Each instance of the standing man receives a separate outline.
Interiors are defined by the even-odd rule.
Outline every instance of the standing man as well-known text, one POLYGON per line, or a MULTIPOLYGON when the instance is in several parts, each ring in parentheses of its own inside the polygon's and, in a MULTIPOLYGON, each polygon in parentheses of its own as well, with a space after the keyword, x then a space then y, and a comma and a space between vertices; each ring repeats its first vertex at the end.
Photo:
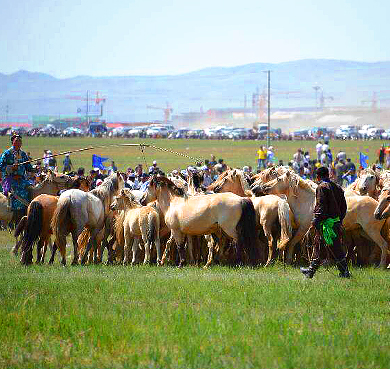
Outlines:
POLYGON ((71 172, 72 168, 72 162, 71 162, 69 154, 65 154, 65 157, 63 161, 63 173, 67 173, 71 172))
POLYGON ((321 182, 316 189, 316 202, 314 210, 314 215, 312 225, 316 231, 312 260, 308 268, 301 268, 301 272, 308 278, 312 278, 319 267, 325 251, 325 246, 329 248, 330 255, 334 257, 338 268, 340 272, 339 276, 345 278, 350 278, 350 275, 344 253, 342 249, 342 222, 345 216, 347 210, 347 206, 344 193, 340 186, 329 180, 329 171, 327 167, 319 167, 316 173, 317 181, 321 182))
POLYGON ((31 185, 27 179, 27 172, 34 172, 31 163, 19 164, 29 160, 27 154, 21 150, 22 142, 22 138, 20 135, 14 134, 11 138, 12 147, 3 152, 0 158, 0 169, 2 173, 2 182, 3 190, 5 195, 11 194, 11 208, 14 214, 14 222, 18 221, 26 212, 27 206, 25 202, 29 203, 30 199, 30 196, 28 188, 31 185))
POLYGON ((257 169, 260 170, 262 166, 264 170, 266 167, 267 151, 264 146, 261 146, 259 150, 257 152, 258 156, 257 165, 257 169))

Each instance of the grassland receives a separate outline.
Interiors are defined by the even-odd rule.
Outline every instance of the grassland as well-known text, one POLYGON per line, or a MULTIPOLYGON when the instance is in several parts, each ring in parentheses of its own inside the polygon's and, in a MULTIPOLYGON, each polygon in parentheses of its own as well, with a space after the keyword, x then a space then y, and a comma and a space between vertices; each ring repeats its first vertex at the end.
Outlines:
MULTIPOLYGON (((388 272, 372 268, 352 270, 353 280, 343 280, 337 277, 335 269, 321 268, 313 280, 304 280, 297 269, 277 264, 267 269, 213 267, 209 271, 194 267, 179 269, 171 267, 139 266, 132 267, 114 266, 61 267, 57 259, 54 265, 23 267, 11 253, 12 236, 2 230, 0 237, 0 367, 9 368, 389 368, 390 358, 390 283, 388 272)), ((212 153, 224 158, 229 164, 241 166, 251 160, 255 164, 255 152, 260 142, 198 141, 172 141, 160 140, 157 145, 187 152, 191 155, 207 157, 212 153)), ((26 138, 23 145, 34 157, 42 153, 43 147, 59 151, 99 144, 133 141, 127 140, 56 139, 26 138)), ((96 152, 113 158, 122 169, 139 161, 139 152, 134 149, 111 149, 96 152)), ((358 151, 367 150, 371 159, 380 142, 363 142, 331 143, 336 152, 342 145, 353 159, 358 151)), ((190 164, 183 158, 154 151, 147 154, 148 165, 154 157, 165 170, 190 164)), ((274 145, 285 161, 297 147, 314 148, 314 142, 279 142, 274 145)), ((72 157, 76 166, 90 168, 91 152, 72 157)), ((9 144, 2 138, 3 147, 9 144)))
MULTIPOLYGON (((25 137, 23 144, 24 151, 29 151, 34 158, 43 157, 43 149, 51 149, 53 153, 93 146, 97 146, 128 143, 152 143, 160 147, 187 154, 192 157, 208 159, 212 153, 218 158, 223 158, 227 164, 233 167, 241 167, 245 165, 256 166, 256 152, 260 146, 266 143, 262 141, 201 140, 129 139, 67 138, 35 138, 25 137)), ((107 148, 99 148, 95 150, 78 153, 71 156, 75 169, 81 166, 87 169, 92 169, 92 153, 114 160, 120 170, 124 170, 129 166, 134 168, 139 163, 150 166, 153 160, 157 160, 161 168, 166 171, 184 167, 195 163, 190 159, 149 148, 145 148, 145 160, 140 150, 135 147, 109 147, 107 148)), ((331 141, 331 149, 335 155, 342 148, 352 160, 357 163, 360 151, 369 156, 369 162, 375 162, 377 156, 376 152, 384 141, 331 141)), ((275 149, 277 159, 281 159, 286 163, 300 146, 309 151, 312 157, 316 157, 315 149, 316 141, 276 141, 272 143, 275 149)), ((9 147, 9 137, 0 137, 0 147, 9 147)), ((59 157, 58 161, 61 169, 63 157, 59 157)))
MULTIPOLYGON (((58 263, 52 265, 22 267, 10 253, 10 246, 2 246, 0 250, 0 341, 0 367, 9 368, 339 368, 388 368, 390 360, 390 305, 388 272, 375 269, 353 270, 354 279, 350 280, 339 279, 333 270, 320 269, 314 280, 304 280, 297 269, 276 265, 268 269, 214 267, 207 271, 194 267, 183 268, 134 266, 130 267, 114 266, 61 267, 58 263)), ((1 235, 3 242, 10 242, 10 236, 1 235)))

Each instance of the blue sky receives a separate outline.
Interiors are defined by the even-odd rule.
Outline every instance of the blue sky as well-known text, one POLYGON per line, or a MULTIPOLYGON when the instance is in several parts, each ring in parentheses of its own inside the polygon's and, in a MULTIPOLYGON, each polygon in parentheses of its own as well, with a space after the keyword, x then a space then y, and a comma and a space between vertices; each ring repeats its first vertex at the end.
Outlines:
POLYGON ((178 74, 214 66, 232 66, 258 62, 280 62, 312 58, 339 59, 373 62, 390 60, 390 49, 388 45, 390 1, 334 0, 323 1, 303 0, 288 1, 280 0, 255 1, 173 0, 160 1, 150 0, 111 0, 103 2, 96 0, 0 0, 0 72, 8 74, 21 69, 47 73, 59 78, 81 75, 101 76, 178 74))

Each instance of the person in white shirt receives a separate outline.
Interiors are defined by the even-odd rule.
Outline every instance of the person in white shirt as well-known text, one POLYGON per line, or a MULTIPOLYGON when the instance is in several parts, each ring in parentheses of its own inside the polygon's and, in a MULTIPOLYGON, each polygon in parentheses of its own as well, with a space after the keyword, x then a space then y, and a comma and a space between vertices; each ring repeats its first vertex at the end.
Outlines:
POLYGON ((338 157, 339 161, 344 161, 345 163, 347 156, 346 158, 346 153, 343 151, 341 149, 337 155, 337 159, 338 157))
POLYGON ((316 146, 317 158, 318 161, 320 161, 322 152, 322 147, 323 145, 321 141, 319 141, 316 146))
POLYGON ((329 142, 327 141, 326 140, 322 146, 322 152, 326 153, 329 149, 330 148, 329 146, 329 142))

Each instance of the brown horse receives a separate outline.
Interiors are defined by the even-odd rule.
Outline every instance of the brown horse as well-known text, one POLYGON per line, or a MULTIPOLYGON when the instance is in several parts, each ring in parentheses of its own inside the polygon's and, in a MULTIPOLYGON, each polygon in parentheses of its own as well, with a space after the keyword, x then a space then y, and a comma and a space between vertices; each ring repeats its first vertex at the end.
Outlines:
MULTIPOLYGON (((32 200, 27 210, 27 215, 22 218, 15 231, 15 237, 18 237, 23 231, 23 235, 20 241, 15 246, 13 252, 17 253, 19 245, 22 244, 22 251, 21 264, 30 264, 32 261, 32 251, 34 243, 38 241, 37 248, 37 263, 43 263, 48 244, 49 244, 52 233, 51 222, 59 197, 46 194, 41 194, 32 200), (43 245, 43 253, 40 252, 43 245)), ((74 188, 78 188, 84 191, 88 191, 90 183, 89 180, 83 177, 78 177, 72 181, 74 188)), ((49 263, 53 262, 56 249, 56 245, 54 243, 52 251, 52 255, 49 263)))
POLYGON ((203 235, 215 232, 220 227, 228 236, 237 241, 237 259, 240 264, 242 261, 242 252, 245 247, 252 265, 258 263, 256 241, 256 217, 252 202, 248 199, 242 198, 234 194, 229 193, 193 196, 191 197, 184 196, 183 190, 177 187, 173 182, 166 178, 154 176, 150 182, 144 197, 141 202, 144 204, 146 198, 153 199, 157 199, 157 206, 161 211, 164 216, 166 225, 170 228, 179 252, 180 262, 179 266, 183 266, 185 261, 184 244, 186 235, 203 235))

